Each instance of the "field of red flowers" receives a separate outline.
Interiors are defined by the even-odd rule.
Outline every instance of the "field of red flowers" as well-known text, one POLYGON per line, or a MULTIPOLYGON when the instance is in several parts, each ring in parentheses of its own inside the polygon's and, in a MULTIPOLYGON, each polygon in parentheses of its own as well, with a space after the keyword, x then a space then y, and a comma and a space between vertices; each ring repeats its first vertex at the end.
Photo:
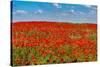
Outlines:
POLYGON ((97 25, 95 24, 79 24, 65 23, 47 22, 18 22, 16 23, 12 23, 12 64, 13 66, 20 65, 32 65, 49 64, 67 63, 81 62, 97 61, 97 25))

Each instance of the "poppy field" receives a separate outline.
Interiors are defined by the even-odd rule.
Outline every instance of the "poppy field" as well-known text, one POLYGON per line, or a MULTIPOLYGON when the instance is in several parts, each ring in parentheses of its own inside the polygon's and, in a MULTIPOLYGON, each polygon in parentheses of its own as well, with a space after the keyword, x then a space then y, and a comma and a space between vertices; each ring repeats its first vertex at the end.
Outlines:
POLYGON ((68 23, 52 22, 34 21, 32 22, 22 22, 12 23, 12 42, 12 64, 13 66, 26 65, 33 65, 50 64, 68 63, 83 62, 96 61, 97 59, 97 25, 95 24, 83 23, 77 24, 79 23, 68 23))

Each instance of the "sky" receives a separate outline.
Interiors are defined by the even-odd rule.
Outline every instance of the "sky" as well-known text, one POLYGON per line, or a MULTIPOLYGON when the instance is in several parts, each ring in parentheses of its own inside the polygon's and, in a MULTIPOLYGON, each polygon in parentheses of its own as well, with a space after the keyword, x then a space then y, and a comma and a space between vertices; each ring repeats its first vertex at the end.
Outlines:
POLYGON ((28 21, 48 21, 61 22, 65 22, 80 23, 97 23, 97 6, 93 5, 84 5, 74 4, 70 4, 54 3, 40 2, 20 1, 12 1, 12 18, 13 22, 28 21))

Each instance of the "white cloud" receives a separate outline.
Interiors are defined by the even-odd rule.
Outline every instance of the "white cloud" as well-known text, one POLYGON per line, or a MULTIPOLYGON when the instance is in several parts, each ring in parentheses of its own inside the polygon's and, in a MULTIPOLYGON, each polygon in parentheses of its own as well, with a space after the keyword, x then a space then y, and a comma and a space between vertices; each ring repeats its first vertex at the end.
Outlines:
POLYGON ((43 10, 39 9, 38 10, 33 12, 36 14, 39 14, 43 13, 43 10))
POLYGON ((62 8, 60 7, 62 6, 57 3, 53 3, 53 5, 57 8, 62 8))
POLYGON ((24 10, 16 10, 16 12, 14 13, 19 14, 27 14, 28 12, 24 10))
POLYGON ((92 10, 87 14, 92 15, 96 15, 98 13, 94 10, 92 10))
POLYGON ((44 11, 40 9, 39 8, 38 12, 41 13, 44 11))
POLYGON ((87 14, 81 11, 77 11, 73 9, 72 8, 69 12, 70 14, 75 15, 84 15, 87 14))
POLYGON ((89 8, 93 7, 90 5, 85 5, 85 7, 89 8))
POLYGON ((95 6, 89 5, 85 5, 85 7, 95 10, 97 10, 97 7, 95 6))
POLYGON ((76 11, 72 9, 70 11, 73 13, 76 11))
POLYGON ((72 14, 76 14, 76 11, 73 9, 71 9, 70 12, 72 14))
POLYGON ((71 9, 65 12, 61 13, 62 16, 71 15, 75 15, 76 13, 77 12, 73 9, 71 9))

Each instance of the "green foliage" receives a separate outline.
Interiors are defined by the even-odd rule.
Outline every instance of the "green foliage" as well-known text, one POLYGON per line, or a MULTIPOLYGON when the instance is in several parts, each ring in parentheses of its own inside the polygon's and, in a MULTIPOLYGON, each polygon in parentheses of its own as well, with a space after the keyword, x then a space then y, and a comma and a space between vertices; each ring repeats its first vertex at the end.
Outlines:
POLYGON ((93 33, 92 33, 88 35, 88 38, 92 40, 96 40, 97 38, 97 34, 93 33))

